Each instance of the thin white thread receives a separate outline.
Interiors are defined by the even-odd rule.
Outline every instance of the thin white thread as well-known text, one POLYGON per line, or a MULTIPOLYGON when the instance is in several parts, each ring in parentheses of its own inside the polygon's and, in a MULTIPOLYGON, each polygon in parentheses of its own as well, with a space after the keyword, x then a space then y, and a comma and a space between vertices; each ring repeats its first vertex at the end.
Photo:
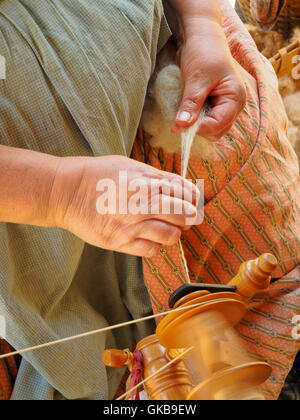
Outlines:
MULTIPOLYGON (((205 103, 196 122, 190 127, 185 130, 181 134, 181 176, 186 179, 187 170, 190 157, 191 150, 195 137, 200 126, 203 120, 209 111, 209 107, 207 103, 205 103)), ((184 252, 181 240, 179 240, 179 247, 184 266, 187 275, 188 283, 191 283, 188 267, 187 261, 184 252)))
POLYGON ((189 306, 178 308, 168 311, 152 315, 142 318, 122 323, 100 329, 94 330, 84 333, 45 343, 9 353, 4 354, 0 355, 0 359, 2 359, 37 350, 59 344, 63 343, 77 339, 82 338, 96 334, 105 332, 142 322, 156 318, 167 315, 172 313, 189 309, 194 308, 201 305, 203 303, 198 303, 189 306))
POLYGON ((191 283, 191 281, 190 279, 188 267, 183 248, 181 240, 180 239, 178 243, 180 252, 183 262, 187 277, 187 283, 191 283))
POLYGON ((200 126, 203 120, 209 111, 209 107, 207 103, 205 103, 196 122, 190 127, 182 131, 181 136, 181 174, 183 178, 186 178, 188 164, 190 157, 191 150, 195 137, 200 126))

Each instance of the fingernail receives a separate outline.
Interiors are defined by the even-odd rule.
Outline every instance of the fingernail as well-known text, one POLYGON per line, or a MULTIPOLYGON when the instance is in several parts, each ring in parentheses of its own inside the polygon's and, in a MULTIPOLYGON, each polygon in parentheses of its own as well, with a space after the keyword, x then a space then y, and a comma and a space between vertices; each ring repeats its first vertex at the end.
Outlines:
POLYGON ((183 111, 178 114, 177 119, 179 121, 185 122, 189 122, 191 119, 191 114, 189 112, 183 111))

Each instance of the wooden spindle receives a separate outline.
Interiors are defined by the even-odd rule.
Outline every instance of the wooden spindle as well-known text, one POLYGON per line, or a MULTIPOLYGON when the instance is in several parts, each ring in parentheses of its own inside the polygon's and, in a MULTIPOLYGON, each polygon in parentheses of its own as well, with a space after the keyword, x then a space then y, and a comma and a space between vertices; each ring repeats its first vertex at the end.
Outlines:
POLYGON ((228 284, 233 285, 237 287, 237 291, 242 297, 250 299, 257 293, 267 289, 270 285, 271 279, 271 274, 277 266, 278 262, 275 256, 269 253, 265 253, 256 259, 244 262, 241 266, 237 274, 228 284))
MULTIPOLYGON (((189 394, 193 387, 191 381, 189 373, 182 360, 178 360, 148 381, 145 385, 145 387, 150 400, 185 400, 189 394)), ((166 365, 172 356, 173 354, 169 352, 166 357, 166 349, 160 344, 157 335, 153 335, 148 337, 147 337, 138 343, 137 348, 143 354, 144 374, 144 378, 147 378, 163 366, 166 365)), ((176 351, 174 355, 178 354, 176 351)))
POLYGON ((105 350, 102 355, 102 362, 103 362, 105 366, 112 367, 121 367, 125 365, 130 365, 133 361, 133 355, 130 351, 126 350, 110 349, 109 350, 105 350))

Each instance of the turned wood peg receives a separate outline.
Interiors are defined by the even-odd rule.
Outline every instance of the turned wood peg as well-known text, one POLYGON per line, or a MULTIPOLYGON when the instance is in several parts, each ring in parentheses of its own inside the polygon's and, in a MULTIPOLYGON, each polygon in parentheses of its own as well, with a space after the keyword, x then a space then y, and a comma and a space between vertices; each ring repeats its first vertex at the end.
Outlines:
POLYGON ((244 262, 241 266, 237 274, 229 283, 229 285, 233 285, 237 287, 237 292, 245 298, 251 298, 257 293, 264 290, 268 289, 271 281, 271 275, 274 270, 277 266, 278 262, 275 256, 269 253, 265 253, 256 259, 244 262))
MULTIPOLYGON (((150 400, 184 400, 193 388, 188 370, 181 359, 180 359, 173 364, 164 369, 164 370, 151 378, 145 385, 146 390, 150 400)), ((145 338, 138 343, 137 348, 143 354, 144 374, 144 378, 148 378, 164 366, 171 360, 182 353, 183 349, 171 350, 169 351, 159 343, 159 339, 156 335, 152 335, 145 338)))
POLYGON ((103 362, 105 366, 112 367, 121 367, 125 365, 129 365, 132 364, 134 358, 132 353, 128 350, 108 349, 110 350, 105 350, 102 355, 102 362, 103 362))

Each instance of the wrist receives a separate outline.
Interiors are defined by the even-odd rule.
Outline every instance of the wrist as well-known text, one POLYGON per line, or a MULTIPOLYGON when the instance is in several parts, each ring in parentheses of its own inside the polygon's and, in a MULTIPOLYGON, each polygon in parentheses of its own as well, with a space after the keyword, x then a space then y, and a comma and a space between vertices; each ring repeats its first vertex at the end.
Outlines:
POLYGON ((193 20, 201 22, 201 21, 205 22, 205 21, 219 24, 221 27, 222 23, 222 17, 221 12, 219 8, 214 8, 201 6, 200 10, 194 9, 181 10, 180 14, 183 24, 183 25, 187 27, 190 23, 193 20))
POLYGON ((88 158, 82 157, 64 157, 62 158, 58 158, 56 169, 53 179, 48 201, 48 211, 47 220, 48 226, 67 229, 67 215, 72 205, 72 202, 75 198, 76 194, 80 187, 84 172, 86 160, 88 158))
POLYGON ((219 0, 163 0, 165 12, 173 33, 177 39, 179 38, 181 42, 184 42, 189 36, 206 29, 215 24, 222 26, 222 17, 219 4, 219 0))
POLYGON ((221 35, 223 39, 225 39, 225 35, 221 24, 218 20, 212 19, 208 17, 190 16, 185 19, 183 26, 184 42, 188 41, 191 38, 196 37, 206 39, 217 38, 221 35))

